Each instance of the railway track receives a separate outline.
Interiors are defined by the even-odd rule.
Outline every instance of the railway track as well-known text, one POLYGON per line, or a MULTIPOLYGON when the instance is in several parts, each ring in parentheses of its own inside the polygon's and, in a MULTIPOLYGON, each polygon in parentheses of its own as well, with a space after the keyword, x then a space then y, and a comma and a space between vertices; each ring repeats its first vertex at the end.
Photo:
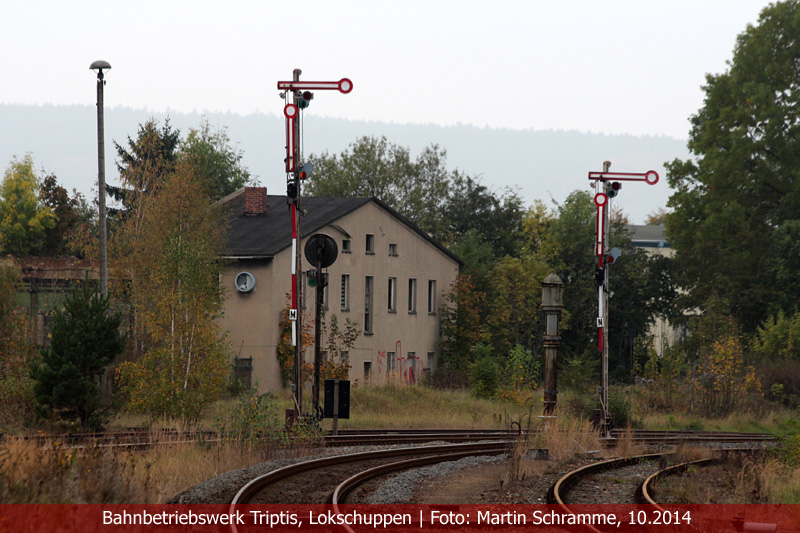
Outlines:
MULTIPOLYGON (((475 429, 467 430, 441 429, 421 430, 417 429, 396 429, 392 430, 351 430, 339 431, 338 435, 327 434, 316 444, 326 447, 377 445, 419 444, 437 441, 450 442, 469 442, 513 439, 525 432, 518 430, 475 429)), ((100 433, 12 436, 0 435, 0 441, 7 439, 20 439, 38 443, 44 447, 56 443, 61 446, 115 447, 133 449, 143 449, 153 445, 201 442, 217 442, 221 437, 214 431, 143 430, 132 429, 123 431, 100 433)), ((629 431, 613 430, 609 438, 602 438, 601 442, 607 447, 613 447, 622 439, 629 439, 632 443, 650 445, 676 445, 681 443, 702 444, 741 443, 755 443, 773 440, 770 435, 751 433, 637 430, 629 431)))
POLYGON ((508 445, 505 440, 477 443, 395 448, 388 450, 355 453, 312 460, 285 467, 255 478, 239 490, 231 503, 232 507, 250 503, 292 503, 319 504, 339 502, 360 483, 368 479, 391 472, 423 465, 477 455, 495 455, 504 453, 508 445))
MULTIPOLYGON (((255 503, 343 503, 348 495, 369 479, 395 471, 414 468, 431 463, 456 460, 469 455, 494 455, 504 453, 521 433, 514 432, 480 431, 475 432, 410 430, 381 433, 371 431, 360 433, 352 432, 334 437, 329 436, 326 445, 343 444, 405 444, 444 440, 454 441, 473 440, 468 444, 403 447, 377 451, 353 453, 308 461, 280 469, 258 477, 240 489, 232 504, 255 503)), ((635 475, 642 479, 659 470, 663 463, 665 455, 660 453, 626 459, 619 459, 591 464, 569 474, 557 482, 548 498, 548 502, 564 504, 563 496, 583 479, 599 472, 623 468, 638 470, 635 475), (642 471, 642 465, 649 465, 642 471)), ((766 435, 715 433, 640 432, 634 435, 612 437, 609 441, 625 438, 668 445, 685 442, 707 444, 713 441, 720 447, 734 443, 761 443, 772 438, 766 435)), ((631 490, 631 504, 635 492, 631 490)))

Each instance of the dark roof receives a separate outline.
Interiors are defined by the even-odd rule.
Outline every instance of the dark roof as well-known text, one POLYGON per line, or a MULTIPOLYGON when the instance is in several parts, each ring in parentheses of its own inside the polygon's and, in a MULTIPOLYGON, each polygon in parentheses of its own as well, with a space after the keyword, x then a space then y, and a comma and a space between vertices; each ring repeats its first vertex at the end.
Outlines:
MULTIPOLYGON (((283 250, 291 246, 292 232, 290 211, 286 196, 267 195, 267 214, 262 216, 244 216, 244 188, 217 202, 224 210, 228 224, 228 254, 233 257, 271 258, 283 250)), ((414 231, 460 265, 463 265, 463 261, 432 238, 425 232, 377 198, 303 197, 301 201, 301 207, 306 213, 301 219, 301 234, 307 236, 333 223, 353 211, 371 202, 374 203, 414 231)))

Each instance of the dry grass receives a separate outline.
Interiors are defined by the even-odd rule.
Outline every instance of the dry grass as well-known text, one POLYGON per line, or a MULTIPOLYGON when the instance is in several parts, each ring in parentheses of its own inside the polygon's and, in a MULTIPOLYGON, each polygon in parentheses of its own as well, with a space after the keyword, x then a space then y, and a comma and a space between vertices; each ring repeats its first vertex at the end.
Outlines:
MULTIPOLYGON (((800 471, 765 453, 751 453, 728 458, 725 462, 708 465, 690 466, 684 475, 665 478, 659 481, 656 489, 659 499, 668 503, 727 504, 795 504, 800 502, 800 471)), ((684 448, 676 452, 675 462, 685 462, 709 458, 710 451, 696 448, 684 448)))
POLYGON ((533 447, 537 449, 546 449, 551 460, 564 460, 579 455, 593 454, 602 449, 599 433, 593 427, 590 421, 574 418, 555 412, 554 417, 548 420, 537 418, 534 428, 541 430, 532 441, 533 447))
MULTIPOLYGON (((129 452, 111 448, 67 448, 62 442, 54 441, 41 448, 37 442, 9 441, 0 444, 0 501, 7 503, 162 503, 200 482, 232 470, 243 468, 280 456, 304 456, 314 451, 306 447, 283 449, 268 448, 230 442, 172 443, 162 429, 190 429, 169 421, 153 421, 134 415, 121 415, 114 424, 123 427, 150 427, 151 441, 160 443, 143 452, 129 452)), ((523 408, 508 404, 476 399, 465 392, 449 392, 433 391, 424 387, 390 384, 382 387, 360 386, 351 390, 351 420, 340 420, 340 427, 363 428, 437 427, 452 428, 502 428, 510 410, 524 412, 523 408)), ((216 404, 197 427, 213 430, 217 417, 232 406, 230 400, 216 404)), ((291 405, 290 393, 281 393, 278 398, 279 412, 291 405)))
POLYGON ((20 440, 10 440, 0 444, 0 500, 4 503, 163 503, 181 492, 202 481, 230 471, 259 463, 274 456, 276 451, 243 446, 232 443, 168 443, 163 437, 153 438, 160 442, 144 452, 135 452, 106 447, 70 448, 58 441, 47 442, 43 448, 39 443, 20 440))
POLYGON ((692 462, 712 458, 714 455, 714 450, 708 448, 695 446, 681 442, 675 449, 674 453, 670 457, 670 462, 675 464, 692 462))
POLYGON ((633 438, 633 431, 629 425, 618 439, 613 455, 620 458, 626 458, 639 455, 644 455, 647 451, 644 444, 635 442, 633 438))
POLYGON ((123 503, 143 501, 147 492, 150 477, 147 471, 147 464, 133 454, 110 448, 87 448, 83 449, 69 448, 59 441, 50 441, 41 448, 39 443, 20 440, 7 440, 0 445, 0 500, 4 503, 123 503))
MULTIPOLYGON (((312 452, 308 449, 281 449, 250 446, 233 443, 169 443, 151 447, 148 451, 134 453, 104 448, 71 449, 54 440, 43 449, 37 444, 23 441, 0 442, 0 502, 10 503, 162 503, 198 483, 226 472, 259 463, 277 456, 302 456, 312 452)), ((598 435, 588 421, 559 415, 546 425, 533 411, 539 407, 521 407, 515 404, 478 399, 464 391, 437 391, 424 387, 391 383, 383 386, 355 386, 351 391, 351 420, 340 420, 340 428, 508 428, 514 420, 523 428, 542 431, 520 439, 514 446, 507 482, 535 475, 559 462, 603 449, 598 435), (550 461, 536 461, 532 452, 538 449, 547 449, 550 461)), ((769 501, 800 503, 800 470, 788 468, 782 463, 767 461, 758 469, 754 466, 740 476, 742 491, 755 483, 769 501)), ((126 415, 115 421, 115 425, 126 427, 147 425, 152 428, 152 440, 167 440, 159 428, 177 428, 174 423, 167 421, 153 423, 143 418, 126 415)), ((233 400, 217 403, 197 427, 213 430, 217 416, 231 409, 233 400)), ((623 437, 615 455, 626 456, 636 453, 632 441, 623 437)), ((277 395, 278 413, 291 406, 291 394, 285 391, 277 395)), ((700 455, 699 451, 687 449, 679 452, 688 457, 700 455)))
POLYGON ((552 469, 553 464, 570 460, 577 455, 592 455, 602 449, 599 434, 588 421, 584 421, 556 413, 552 418, 544 419, 529 410, 528 414, 515 421, 518 426, 507 426, 526 430, 513 443, 509 452, 508 470, 503 479, 504 484, 519 481, 531 476, 541 476, 547 470, 552 469), (539 460, 540 450, 545 452, 547 461, 539 460))
POLYGON ((440 391, 417 385, 409 385, 390 383, 382 386, 362 385, 351 389, 350 403, 351 419, 338 421, 341 429, 374 428, 380 429, 407 428, 423 428, 482 429, 503 428, 507 416, 518 417, 527 412, 527 408, 509 403, 476 398, 466 391, 440 391))

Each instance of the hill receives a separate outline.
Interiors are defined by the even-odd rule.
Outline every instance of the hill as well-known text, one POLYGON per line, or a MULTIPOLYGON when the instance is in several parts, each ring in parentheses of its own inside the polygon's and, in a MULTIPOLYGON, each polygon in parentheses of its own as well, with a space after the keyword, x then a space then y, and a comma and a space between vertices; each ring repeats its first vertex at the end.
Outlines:
MULTIPOLYGON (((670 193, 665 180, 663 162, 688 157, 685 141, 663 136, 612 135, 555 130, 518 130, 483 128, 467 125, 404 124, 360 121, 314 116, 312 106, 304 117, 304 153, 339 153, 361 135, 386 136, 389 141, 409 148, 414 156, 426 146, 434 143, 447 150, 449 166, 482 177, 482 182, 493 189, 507 187, 516 188, 528 203, 536 199, 562 201, 572 190, 588 187, 587 172, 602 170, 602 161, 613 161, 612 171, 628 172, 658 171, 662 181, 652 188, 643 184, 626 184, 619 201, 633 223, 642 223, 649 212, 665 205, 670 193)), ((31 152, 37 165, 46 172, 55 173, 64 185, 90 196, 96 186, 97 164, 96 111, 94 105, 70 106, 0 104, 0 161, 4 170, 13 156, 31 152)), ((285 188, 283 161, 285 156, 284 119, 276 114, 257 114, 152 112, 144 109, 112 108, 105 113, 107 178, 113 184, 117 178, 113 140, 124 144, 128 136, 135 137, 139 125, 152 116, 163 122, 168 116, 172 125, 184 132, 199 125, 204 115, 214 127, 227 127, 230 139, 243 153, 243 162, 271 193, 281 194, 285 188)))

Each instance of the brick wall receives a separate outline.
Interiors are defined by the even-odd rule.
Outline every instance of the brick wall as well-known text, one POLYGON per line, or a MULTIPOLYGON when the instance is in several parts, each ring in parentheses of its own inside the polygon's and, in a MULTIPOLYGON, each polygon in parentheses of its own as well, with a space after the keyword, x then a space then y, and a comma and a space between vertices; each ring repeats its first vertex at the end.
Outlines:
POLYGON ((263 216, 267 214, 267 191, 266 187, 245 187, 245 197, 244 212, 245 216, 263 216))

